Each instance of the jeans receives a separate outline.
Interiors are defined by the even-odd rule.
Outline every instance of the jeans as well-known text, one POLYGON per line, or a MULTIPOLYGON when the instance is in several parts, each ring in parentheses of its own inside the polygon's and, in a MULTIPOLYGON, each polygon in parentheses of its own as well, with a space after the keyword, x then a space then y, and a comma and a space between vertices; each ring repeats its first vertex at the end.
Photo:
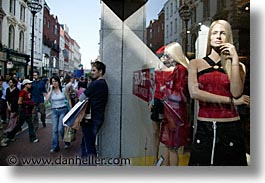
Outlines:
POLYGON ((83 134, 81 147, 82 153, 82 155, 80 155, 84 158, 88 156, 96 156, 97 153, 95 144, 96 140, 96 136, 101 127, 103 123, 103 120, 91 120, 91 123, 87 124, 83 126, 82 125, 82 130, 83 134))
MULTIPOLYGON (((68 111, 66 107, 64 108, 56 109, 52 109, 52 149, 57 150, 59 150, 59 132, 63 140, 64 135, 63 118, 66 114, 68 111)), ((68 145, 67 142, 66 144, 68 145)))
POLYGON ((45 103, 37 103, 39 104, 35 104, 34 109, 33 107, 32 115, 34 127, 37 127, 38 129, 39 124, 38 113, 39 111, 41 115, 41 119, 42 123, 45 123, 46 117, 46 110, 44 104, 45 103))

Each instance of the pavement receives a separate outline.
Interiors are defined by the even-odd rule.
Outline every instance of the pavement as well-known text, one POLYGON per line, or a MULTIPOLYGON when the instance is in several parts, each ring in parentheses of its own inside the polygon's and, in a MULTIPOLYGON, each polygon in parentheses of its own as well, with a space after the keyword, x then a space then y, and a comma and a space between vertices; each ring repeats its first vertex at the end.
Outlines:
POLYGON ((46 124, 46 128, 43 128, 41 123, 39 124, 39 128, 36 133, 37 138, 39 138, 39 142, 33 143, 29 141, 29 136, 26 122, 23 126, 23 131, 16 135, 16 142, 9 142, 7 147, 0 147, 0 166, 21 166, 25 165, 30 166, 28 165, 37 166, 43 166, 47 165, 51 166, 61 165, 59 166, 75 165, 79 167, 81 159, 80 157, 81 153, 81 149, 80 145, 81 143, 82 133, 81 129, 77 130, 76 139, 71 145, 69 149, 64 149, 64 144, 60 136, 60 151, 52 154, 50 152, 52 140, 52 132, 51 115, 51 111, 47 110, 46 124))

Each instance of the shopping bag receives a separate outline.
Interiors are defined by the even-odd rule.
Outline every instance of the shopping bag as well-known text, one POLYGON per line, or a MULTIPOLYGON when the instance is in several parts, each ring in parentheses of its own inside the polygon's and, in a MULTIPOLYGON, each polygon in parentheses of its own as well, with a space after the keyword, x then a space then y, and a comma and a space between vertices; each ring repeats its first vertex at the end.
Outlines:
POLYGON ((79 130, 80 126, 80 123, 83 119, 85 115, 86 109, 89 104, 88 101, 82 108, 80 112, 79 112, 74 120, 74 122, 72 126, 70 127, 76 130, 79 130))
POLYGON ((72 127, 64 127, 64 140, 63 138, 64 142, 73 142, 75 140, 76 134, 76 130, 71 128, 72 127))
POLYGON ((63 121, 63 125, 65 126, 72 127, 75 121, 79 114, 82 110, 83 109, 84 109, 88 101, 89 100, 83 100, 82 102, 78 101, 80 102, 76 103, 74 107, 64 116, 63 121))

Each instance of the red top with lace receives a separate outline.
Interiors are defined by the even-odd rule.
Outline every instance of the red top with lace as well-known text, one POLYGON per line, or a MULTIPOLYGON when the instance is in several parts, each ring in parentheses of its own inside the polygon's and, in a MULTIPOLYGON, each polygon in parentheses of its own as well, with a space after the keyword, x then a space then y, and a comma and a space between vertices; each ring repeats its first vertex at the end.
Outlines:
MULTIPOLYGON (((225 73, 223 69, 219 67, 219 68, 215 69, 213 67, 203 70, 198 73, 198 78, 199 88, 204 91, 214 94, 223 96, 232 97, 232 95, 230 91, 230 81, 227 74, 225 73)), ((234 105, 231 104, 213 103, 199 101, 199 110, 198 117, 209 118, 229 118, 238 117, 238 115, 237 110, 236 110, 234 105)), ((217 65, 221 66, 219 61, 219 63, 215 65, 217 65)))

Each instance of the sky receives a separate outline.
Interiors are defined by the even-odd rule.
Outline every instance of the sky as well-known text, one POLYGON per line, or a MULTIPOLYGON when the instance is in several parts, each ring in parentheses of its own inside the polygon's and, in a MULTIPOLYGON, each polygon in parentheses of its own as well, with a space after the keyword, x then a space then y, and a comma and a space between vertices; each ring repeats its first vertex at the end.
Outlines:
MULTIPOLYGON (((90 67, 90 61, 96 59, 99 54, 99 39, 100 21, 101 11, 100 0, 45 0, 50 9, 50 13, 58 16, 59 24, 66 24, 69 28, 69 34, 72 39, 76 40, 80 47, 80 51, 82 55, 82 63, 85 69, 90 67)), ((146 21, 148 25, 151 19, 158 19, 158 14, 162 8, 166 0, 149 0, 146 5, 146 21)))

